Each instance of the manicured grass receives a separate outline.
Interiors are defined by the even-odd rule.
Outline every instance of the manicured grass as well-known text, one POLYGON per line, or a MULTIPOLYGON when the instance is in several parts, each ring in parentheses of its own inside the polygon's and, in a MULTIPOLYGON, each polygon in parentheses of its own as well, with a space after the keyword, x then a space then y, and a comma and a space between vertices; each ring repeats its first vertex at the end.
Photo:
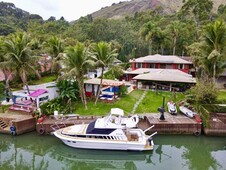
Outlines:
POLYGON ((39 79, 33 80, 30 82, 28 83, 31 85, 36 85, 50 82, 54 81, 58 78, 57 77, 56 75, 48 75, 50 76, 46 76, 42 77, 39 81, 39 79))
MULTIPOLYGON (((111 108, 120 108, 124 110, 125 114, 130 114, 132 111, 135 104, 140 98, 144 92, 143 90, 136 90, 124 97, 121 97, 119 100, 114 103, 107 103, 100 101, 95 106, 94 101, 89 101, 88 104, 88 108, 86 111, 83 104, 81 103, 76 103, 75 106, 75 113, 82 115, 105 115, 109 112, 111 108)), ((155 93, 155 92, 148 91, 147 95, 146 96, 138 106, 136 112, 137 113, 156 113, 158 107, 162 106, 162 97, 164 96, 166 97, 165 101, 165 105, 169 99, 173 99, 172 93, 168 92, 163 92, 156 94, 155 93)), ((185 97, 184 96, 184 95, 180 93, 176 93, 176 101, 178 101, 185 97)))
POLYGON ((226 91, 220 91, 219 90, 217 99, 221 101, 222 100, 226 101, 226 91))
POLYGON ((96 106, 94 103, 94 101, 88 101, 88 105, 87 103, 88 108, 86 111, 84 105, 80 102, 75 104, 75 113, 82 115, 105 115, 110 112, 110 109, 113 108, 120 108, 124 110, 125 114, 130 113, 131 113, 132 109, 134 105, 141 95, 142 95, 143 91, 139 90, 135 90, 137 91, 134 91, 124 97, 122 97, 118 100, 113 103, 107 103, 99 100, 96 106))
MULTIPOLYGON (((50 82, 56 81, 57 77, 56 75, 48 75, 50 76, 45 76, 41 77, 40 81, 39 79, 31 80, 27 83, 30 85, 37 85, 50 82)), ((22 90, 23 89, 23 85, 24 84, 20 83, 17 82, 13 84, 11 88, 12 91, 22 90)))
POLYGON ((185 97, 183 93, 175 93, 175 95, 171 92, 159 92, 156 94, 155 92, 149 91, 145 97, 142 101, 138 106, 136 112, 137 113, 157 113, 158 111, 157 112, 158 107, 161 107, 163 103, 163 97, 165 97, 165 101, 164 106, 165 104, 165 109, 167 109, 167 103, 169 100, 173 100, 175 103, 179 101, 185 97))

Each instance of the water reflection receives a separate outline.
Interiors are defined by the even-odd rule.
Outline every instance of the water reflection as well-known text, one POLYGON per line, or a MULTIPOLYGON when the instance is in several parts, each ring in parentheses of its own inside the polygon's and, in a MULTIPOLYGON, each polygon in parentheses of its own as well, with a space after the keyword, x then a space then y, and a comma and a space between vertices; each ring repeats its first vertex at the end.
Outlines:
POLYGON ((130 170, 143 169, 141 170, 150 169, 226 169, 226 165, 224 160, 226 155, 226 151, 225 146, 226 138, 184 136, 175 136, 159 135, 155 137, 155 141, 156 145, 154 151, 142 152, 107 151, 75 149, 66 146, 53 136, 39 136, 34 133, 27 134, 15 137, 7 135, 0 134, 0 170, 4 169, 56 169, 80 169, 84 170, 89 169, 121 169, 130 170))

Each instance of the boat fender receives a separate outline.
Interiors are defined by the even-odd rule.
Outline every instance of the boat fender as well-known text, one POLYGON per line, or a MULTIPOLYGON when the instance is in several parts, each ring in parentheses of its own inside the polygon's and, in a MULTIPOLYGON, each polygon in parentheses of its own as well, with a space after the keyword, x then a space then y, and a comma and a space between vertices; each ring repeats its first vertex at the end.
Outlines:
POLYGON ((39 134, 43 135, 45 132, 44 126, 43 128, 42 126, 39 130, 39 134))
POLYGON ((14 131, 10 131, 10 134, 14 136, 16 135, 16 132, 14 131))
POLYGON ((11 127, 10 125, 10 131, 16 131, 16 127, 12 125, 11 127))
POLYGON ((198 131, 194 132, 195 137, 196 136, 198 136, 202 133, 199 131, 198 131))

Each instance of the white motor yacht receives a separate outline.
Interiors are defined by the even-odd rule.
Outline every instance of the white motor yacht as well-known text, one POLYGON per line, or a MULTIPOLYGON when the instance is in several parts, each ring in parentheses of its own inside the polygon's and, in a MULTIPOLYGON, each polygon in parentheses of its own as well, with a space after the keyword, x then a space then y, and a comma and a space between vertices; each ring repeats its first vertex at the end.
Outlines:
POLYGON ((158 132, 156 132, 149 136, 144 133, 149 130, 155 126, 152 126, 147 129, 143 131, 142 129, 137 128, 137 124, 139 121, 139 117, 136 115, 125 119, 123 110, 116 108, 112 108, 108 116, 101 118, 95 120, 88 124, 84 124, 74 125, 57 130, 53 134, 58 138, 62 140, 66 145, 77 148, 93 149, 116 150, 132 150, 136 151, 153 150, 154 143, 152 137, 158 132))

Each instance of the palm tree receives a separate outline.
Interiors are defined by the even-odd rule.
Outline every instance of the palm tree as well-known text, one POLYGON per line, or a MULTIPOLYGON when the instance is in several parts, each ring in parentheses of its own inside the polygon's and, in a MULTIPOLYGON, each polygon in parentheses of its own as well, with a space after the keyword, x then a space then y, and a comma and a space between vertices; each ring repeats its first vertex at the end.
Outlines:
POLYGON ((170 38, 167 33, 166 30, 162 30, 162 29, 158 27, 157 29, 158 31, 156 33, 155 41, 159 44, 158 49, 160 45, 161 55, 164 55, 164 46, 165 48, 166 44, 169 44, 170 38))
POLYGON ((92 60, 96 63, 96 66, 101 68, 101 77, 100 84, 96 98, 95 104, 96 104, 100 95, 100 94, 102 87, 103 77, 104 71, 106 67, 110 67, 113 62, 115 58, 118 54, 116 53, 116 49, 112 49, 111 46, 111 44, 104 42, 98 42, 100 43, 96 43, 91 46, 91 56, 92 60))
POLYGON ((41 78, 40 74, 36 71, 35 67, 39 58, 34 56, 32 56, 32 52, 30 46, 31 39, 30 38, 26 33, 16 33, 18 34, 14 34, 6 39, 4 42, 3 47, 2 46, 5 56, 5 61, 1 62, 0 66, 5 68, 9 68, 12 72, 12 75, 19 75, 24 85, 27 87, 28 93, 30 92, 28 87, 27 76, 27 75, 34 72, 39 79, 41 78))
MULTIPOLYGON (((3 47, 2 49, 3 45, 3 42, 0 38, 0 63, 4 62, 5 61, 4 52, 3 47)), ((6 69, 1 66, 1 68, 3 72, 5 79, 7 79, 6 76, 7 76, 6 73, 6 69)))
POLYGON ((45 43, 45 46, 49 47, 48 48, 48 50, 52 58, 51 69, 52 73, 54 71, 58 72, 60 70, 60 66, 59 62, 61 57, 62 52, 63 54, 64 48, 64 44, 63 40, 55 36, 52 37, 45 43))
POLYGON ((153 38, 155 34, 157 29, 156 24, 150 21, 150 22, 144 24, 142 28, 141 29, 141 35, 145 40, 145 41, 149 42, 149 54, 152 54, 152 48, 153 38))
POLYGON ((192 44, 190 47, 190 52, 195 63, 198 68, 202 70, 202 74, 208 74, 206 75, 213 79, 213 83, 215 83, 215 79, 218 75, 222 73, 225 67, 226 57, 225 49, 226 37, 226 26, 224 22, 222 21, 216 21, 216 22, 208 24, 205 28, 202 37, 201 42, 192 44))
POLYGON ((79 87, 81 99, 84 104, 86 109, 87 109, 87 105, 85 92, 84 87, 84 75, 85 75, 92 64, 92 61, 88 59, 87 48, 81 43, 77 43, 77 45, 73 47, 71 46, 66 49, 65 54, 62 61, 63 61, 63 65, 66 67, 63 69, 64 75, 62 76, 67 77, 74 78, 77 80, 79 87))
POLYGON ((203 39, 206 44, 208 51, 209 54, 207 58, 209 60, 213 63, 213 75, 214 81, 215 83, 217 65, 219 61, 223 58, 225 62, 226 60, 225 50, 226 40, 226 26, 224 22, 225 21, 216 21, 216 22, 209 24, 206 26, 205 31, 203 37, 203 39))
POLYGON ((177 40, 179 36, 179 34, 181 30, 184 26, 184 24, 183 24, 179 21, 174 21, 169 24, 167 28, 168 30, 171 34, 173 38, 173 55, 175 55, 176 50, 177 40))

